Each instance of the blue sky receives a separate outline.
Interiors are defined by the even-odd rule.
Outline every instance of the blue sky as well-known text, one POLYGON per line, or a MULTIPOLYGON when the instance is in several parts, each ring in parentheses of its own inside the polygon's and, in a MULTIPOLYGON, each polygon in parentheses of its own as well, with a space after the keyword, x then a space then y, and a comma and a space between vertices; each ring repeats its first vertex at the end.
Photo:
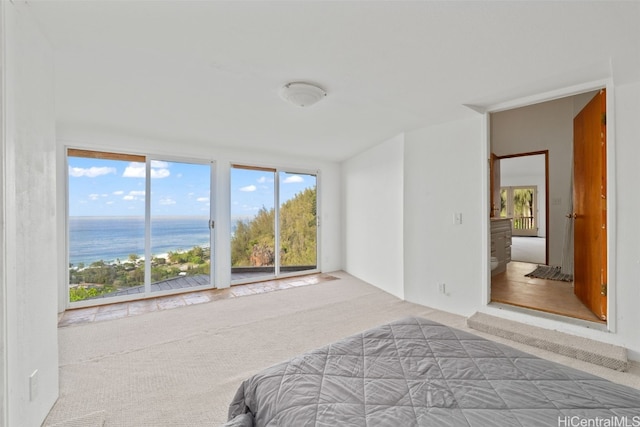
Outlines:
MULTIPOLYGON (((253 217, 262 206, 270 210, 274 206, 275 172, 231 168, 231 213, 232 219, 247 218, 253 217)), ((280 173, 280 200, 283 202, 293 197, 306 188, 315 187, 316 183, 316 177, 312 175, 285 173, 280 173)))
MULTIPOLYGON (((69 157, 69 216, 143 216, 145 207, 145 164, 126 161, 69 157)), ((190 164, 174 162, 151 161, 151 203, 152 215, 197 215, 208 216, 210 209, 210 166, 206 164, 190 164)))
MULTIPOLYGON (((143 216, 145 205, 145 164, 126 161, 73 157, 69 157, 69 216, 143 216)), ((208 216, 210 209, 210 166, 206 164, 192 164, 176 162, 151 161, 151 215, 189 216, 208 216)), ((233 219, 252 217, 261 207, 272 208, 274 203, 274 172, 232 168, 231 181, 231 215, 233 219)), ((281 200, 287 200, 305 188, 315 186, 315 176, 300 174, 286 174, 282 173, 280 181, 281 200)))

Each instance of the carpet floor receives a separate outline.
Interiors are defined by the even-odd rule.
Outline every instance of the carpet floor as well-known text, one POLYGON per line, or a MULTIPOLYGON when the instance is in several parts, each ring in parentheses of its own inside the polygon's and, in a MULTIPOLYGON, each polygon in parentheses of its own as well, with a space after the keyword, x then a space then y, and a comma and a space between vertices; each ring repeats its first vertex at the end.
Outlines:
POLYGON ((321 346, 372 327, 410 315, 420 316, 510 345, 533 354, 578 368, 620 383, 640 388, 640 376, 635 372, 622 373, 471 330, 466 326, 464 317, 403 301, 343 272, 333 272, 340 279, 314 285, 166 310, 127 318, 59 328, 60 368, 60 396, 45 422, 45 426, 76 426, 79 420, 86 421, 85 427, 102 426, 214 426, 226 421, 228 406, 237 388, 244 379, 262 369, 301 353, 321 346))

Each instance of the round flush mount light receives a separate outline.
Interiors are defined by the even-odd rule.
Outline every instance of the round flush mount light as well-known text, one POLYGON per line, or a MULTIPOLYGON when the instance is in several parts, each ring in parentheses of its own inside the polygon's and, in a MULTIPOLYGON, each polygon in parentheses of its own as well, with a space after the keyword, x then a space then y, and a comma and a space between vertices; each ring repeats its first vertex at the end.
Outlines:
POLYGON ((280 90, 280 97, 286 101, 300 107, 307 107, 316 103, 326 96, 327 92, 320 87, 313 84, 302 82, 292 82, 283 86, 280 90))

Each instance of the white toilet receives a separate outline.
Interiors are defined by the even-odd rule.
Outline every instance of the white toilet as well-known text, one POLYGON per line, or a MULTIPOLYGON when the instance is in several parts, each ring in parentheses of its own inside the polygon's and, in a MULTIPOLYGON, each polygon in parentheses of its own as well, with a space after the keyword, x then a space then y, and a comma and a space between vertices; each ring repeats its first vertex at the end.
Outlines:
POLYGON ((495 270, 499 264, 499 261, 497 257, 491 257, 491 270, 495 270))

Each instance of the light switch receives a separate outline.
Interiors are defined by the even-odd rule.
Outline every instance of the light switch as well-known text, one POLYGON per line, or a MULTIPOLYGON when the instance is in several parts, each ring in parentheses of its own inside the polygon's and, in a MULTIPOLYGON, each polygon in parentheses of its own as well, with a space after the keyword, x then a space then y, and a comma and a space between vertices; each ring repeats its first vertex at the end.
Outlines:
POLYGON ((458 212, 454 213, 454 224, 457 225, 461 225, 462 223, 462 214, 461 212, 458 212))

